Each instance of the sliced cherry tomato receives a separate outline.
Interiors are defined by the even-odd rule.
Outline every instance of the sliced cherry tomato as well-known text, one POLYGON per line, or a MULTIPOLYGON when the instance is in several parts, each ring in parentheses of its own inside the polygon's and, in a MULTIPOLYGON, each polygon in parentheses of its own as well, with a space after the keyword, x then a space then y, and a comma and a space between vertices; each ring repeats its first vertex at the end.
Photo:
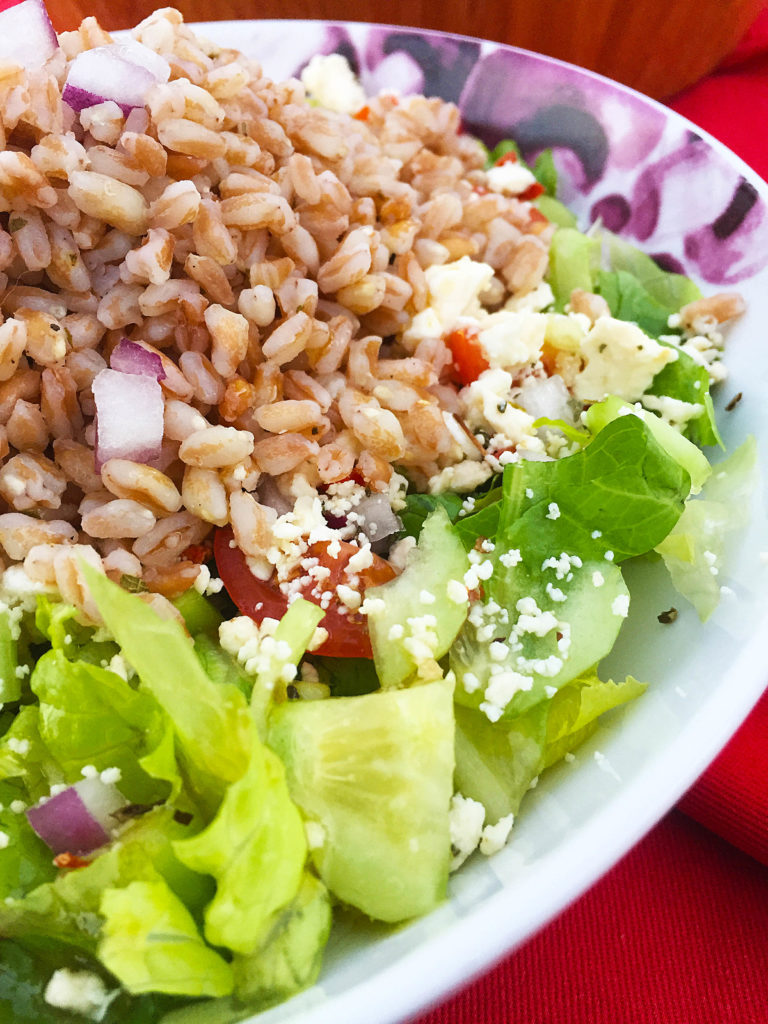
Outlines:
POLYGON ((531 201, 542 195, 546 191, 543 185, 538 182, 534 182, 523 192, 516 198, 525 201, 531 201))
POLYGON ((514 163, 518 162, 518 156, 514 150, 509 150, 496 159, 493 166, 501 166, 508 163, 514 163))
POLYGON ((480 374, 489 368, 489 363, 477 338, 477 334, 468 328, 461 328, 448 334, 445 340, 453 355, 453 362, 457 378, 464 385, 468 385, 478 378, 480 374))
POLYGON ((53 860, 54 866, 60 869, 73 870, 89 866, 91 862, 76 855, 68 852, 64 852, 57 855, 53 860))
MULTIPOLYGON (((365 618, 359 614, 349 612, 335 595, 339 584, 348 583, 348 575, 345 571, 350 558, 361 550, 348 542, 339 541, 339 555, 335 558, 329 554, 329 542, 322 541, 309 546, 306 557, 317 558, 320 564, 330 570, 330 575, 322 581, 321 591, 331 591, 334 596, 320 625, 328 631, 329 637, 316 653, 329 656, 372 658, 372 651, 365 618)), ((214 545, 217 570, 230 596, 240 611, 259 622, 268 617, 280 619, 287 609, 288 601, 273 579, 261 581, 252 574, 240 549, 230 545, 233 535, 230 527, 217 530, 214 545)), ((396 576, 394 568, 385 560, 373 554, 373 565, 357 572, 361 594, 369 587, 384 583, 396 576)), ((314 581, 301 588, 301 596, 316 604, 321 602, 312 592, 315 586, 314 581)))

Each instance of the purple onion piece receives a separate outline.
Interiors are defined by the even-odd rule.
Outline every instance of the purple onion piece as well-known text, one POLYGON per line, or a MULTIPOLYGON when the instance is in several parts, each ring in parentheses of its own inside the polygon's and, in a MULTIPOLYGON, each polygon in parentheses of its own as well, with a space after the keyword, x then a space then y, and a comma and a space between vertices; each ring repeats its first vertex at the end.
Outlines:
POLYGON ((63 100, 77 111, 101 102, 114 101, 126 115, 134 108, 144 106, 147 92, 159 79, 156 74, 123 54, 118 46, 103 46, 81 52, 71 61, 62 95, 63 100))
POLYGON ((156 352, 152 352, 124 336, 115 347, 110 357, 110 367, 114 370, 131 374, 143 374, 154 378, 159 381, 167 376, 163 367, 161 358, 156 352))
POLYGON ((282 493, 273 478, 269 477, 265 477, 259 481, 258 492, 258 499, 260 503, 275 510, 279 516, 292 511, 294 506, 292 501, 282 493))
POLYGON ((353 510, 357 517, 356 525, 360 531, 366 535, 371 542, 378 542, 402 530, 402 523, 392 509, 388 497, 383 494, 370 494, 359 503, 353 510))
POLYGON ((26 814, 30 825, 40 838, 50 847, 54 854, 66 853, 85 854, 102 846, 109 841, 109 835, 98 821, 91 815, 75 787, 72 786, 38 806, 27 809, 26 814))
POLYGON ((95 457, 97 471, 110 459, 119 458, 145 463, 161 456, 164 427, 164 401, 161 387, 157 380, 145 374, 127 373, 111 369, 103 369, 95 378, 92 385, 97 417, 95 457))
POLYGON ((28 68, 39 68, 58 50, 58 39, 42 0, 22 0, 24 1, 0 12, 0 59, 7 59, 28 68))

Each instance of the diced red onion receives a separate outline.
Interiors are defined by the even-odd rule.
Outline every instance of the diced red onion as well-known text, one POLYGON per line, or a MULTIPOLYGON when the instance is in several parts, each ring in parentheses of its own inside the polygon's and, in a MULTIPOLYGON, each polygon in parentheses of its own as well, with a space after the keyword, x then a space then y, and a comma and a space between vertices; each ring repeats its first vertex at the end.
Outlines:
POLYGON ((114 370, 131 374, 142 374, 152 377, 158 381, 164 379, 166 375, 160 356, 127 338, 123 337, 114 348, 110 357, 110 367, 114 370))
POLYGON ((43 0, 24 0, 20 3, 0 11, 0 58, 9 60, 28 68, 40 68, 58 49, 58 38, 49 17, 43 0))
POLYGON ((371 494, 366 497, 352 510, 357 517, 356 525, 360 531, 366 535, 372 543, 377 542, 396 533, 402 529, 402 522, 392 510, 388 496, 381 494, 371 494))
POLYGON ((155 51, 134 39, 128 39, 123 42, 111 45, 105 48, 114 51, 117 56, 150 72, 157 82, 168 82, 171 71, 168 61, 155 51))
POLYGON ((258 498, 260 503, 275 510, 279 516, 283 515, 289 512, 293 511, 294 505, 292 501, 281 492, 274 478, 266 476, 259 481, 258 492, 258 498))
POLYGON ((160 81, 167 81, 171 70, 164 58, 138 43, 129 44, 113 44, 84 51, 78 54, 70 64, 62 97, 69 106, 78 111, 90 106, 110 100, 118 104, 125 115, 129 115, 131 109, 144 106, 147 92, 152 85, 160 81))
POLYGON ((573 404, 565 383, 559 375, 554 375, 543 379, 530 379, 524 384, 515 400, 518 405, 536 419, 543 418, 564 420, 569 423, 574 423, 573 404))
POLYGON ((54 853, 86 854, 109 842, 111 828, 114 823, 113 815, 128 803, 115 786, 105 783, 98 777, 84 779, 47 800, 42 804, 27 810, 26 815, 32 828, 54 853))
POLYGON ((119 458, 145 463, 160 457, 164 426, 164 403, 162 389, 157 380, 145 374, 127 373, 111 369, 103 369, 95 378, 92 385, 97 421, 95 452, 97 471, 108 459, 119 458))

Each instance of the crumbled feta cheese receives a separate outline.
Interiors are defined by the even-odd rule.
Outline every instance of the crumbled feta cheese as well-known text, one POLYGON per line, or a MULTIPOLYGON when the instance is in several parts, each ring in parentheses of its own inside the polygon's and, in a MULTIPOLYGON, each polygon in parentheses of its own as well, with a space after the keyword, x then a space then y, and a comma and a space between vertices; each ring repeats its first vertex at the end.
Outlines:
POLYGON ((671 426, 682 432, 687 423, 702 416, 706 410, 702 403, 693 403, 669 397, 646 394, 642 396, 642 403, 645 408, 656 413, 671 426))
POLYGON ((507 568, 512 568, 517 565, 522 561, 522 556, 519 549, 510 549, 510 550, 502 554, 499 558, 500 563, 507 568))
POLYGON ((506 161, 488 169, 486 175, 488 186, 491 190, 508 195, 518 195, 526 190, 532 185, 536 183, 535 175, 519 161, 506 161))
POLYGON ((545 337, 548 319, 546 315, 529 311, 513 311, 506 309, 485 316, 480 320, 477 339, 485 354, 491 368, 517 369, 523 366, 534 364, 538 359, 545 337))
POLYGON ((580 402, 599 401, 609 394, 618 395, 628 401, 636 401, 647 391, 657 373, 669 363, 677 359, 677 352, 648 337, 636 324, 609 317, 599 317, 582 342, 581 354, 586 360, 586 365, 574 378, 573 393, 580 402))
POLYGON ((480 708, 491 722, 498 721, 506 707, 517 692, 525 692, 530 691, 533 685, 533 678, 511 669, 507 669, 493 675, 484 693, 485 700, 480 704, 480 708))
POLYGON ((611 607, 612 614, 625 618, 627 617, 629 610, 629 596, 626 594, 619 594, 613 601, 611 607))
POLYGON ((0 850, 6 849, 10 843, 10 837, 5 831, 0 831, 0 850))
POLYGON ((490 856, 500 851, 507 843, 514 821, 514 815, 510 814, 503 817, 494 825, 486 825, 483 829, 479 846, 480 852, 485 856, 490 856))
POLYGON ((353 114, 365 106, 367 97, 348 62, 342 55, 336 53, 328 55, 314 55, 301 74, 301 80, 310 98, 326 109, 341 113, 353 114))
POLYGON ((503 369, 493 367, 484 371, 459 394, 466 424, 472 429, 503 435, 512 446, 520 443, 525 437, 533 437, 533 429, 534 417, 522 409, 514 405, 510 399, 513 378, 511 374, 503 369))
POLYGON ((604 585, 605 581, 603 574, 599 571, 594 571, 592 574, 592 582, 595 587, 600 587, 604 585))
POLYGON ((466 587, 460 580, 448 580, 446 587, 446 593, 449 601, 456 604, 464 604, 468 599, 468 593, 466 587))
POLYGON ((119 767, 114 766, 104 769, 100 774, 100 781, 106 785, 116 785, 121 781, 122 775, 121 771, 119 767))
POLYGON ((465 672, 462 678, 462 685, 467 693, 475 693, 480 687, 480 681, 474 673, 465 672))
POLYGON ((554 502, 550 502, 548 506, 548 511, 546 517, 551 520, 556 520, 560 517, 561 513, 558 504, 554 502))
POLYGON ((485 818, 485 807, 479 802, 456 793, 451 800, 449 820, 451 847, 452 853, 451 871, 456 870, 470 855, 478 846, 481 839, 485 818))
POLYGON ((336 591, 338 598, 345 607, 352 611, 356 611, 360 606, 362 602, 362 597, 359 591, 343 583, 337 586, 336 591))
POLYGON ((488 479, 493 473, 492 469, 486 462, 465 460, 451 466, 446 467, 430 478, 428 482, 429 492, 433 494, 441 493, 448 490, 458 493, 463 493, 474 490, 488 479))
POLYGON ((45 989, 44 1000, 50 1006, 76 1013, 95 1021, 102 1020, 110 1003, 120 993, 118 988, 110 995, 103 980, 97 975, 88 971, 74 971, 64 968, 54 971, 45 989))
POLYGON ((402 340, 409 349, 413 348, 424 338, 440 338, 455 328, 462 317, 476 317, 481 311, 479 296, 489 285, 494 276, 493 267, 464 255, 460 260, 427 267, 425 271, 428 306, 413 317, 410 325, 403 334, 402 340))

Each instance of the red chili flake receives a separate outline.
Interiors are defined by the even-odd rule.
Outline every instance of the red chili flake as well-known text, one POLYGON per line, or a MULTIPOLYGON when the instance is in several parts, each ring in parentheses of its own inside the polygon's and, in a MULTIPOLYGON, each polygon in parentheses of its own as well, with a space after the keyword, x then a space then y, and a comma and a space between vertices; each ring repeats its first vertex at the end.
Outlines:
POLYGON ((370 107, 366 105, 361 108, 355 113, 353 115, 354 118, 363 121, 368 121, 371 113, 370 107))
POLYGON ((522 193, 517 197, 521 200, 526 201, 531 201, 542 195, 546 191, 543 185, 538 182, 534 182, 522 193))
POLYGON ((56 856, 53 861, 54 866, 60 869, 74 870, 88 866, 91 862, 69 852, 64 852, 56 856))
POLYGON ((494 162, 494 166, 500 166, 509 163, 514 163, 518 162, 518 157, 514 150, 510 150, 501 156, 494 162))

